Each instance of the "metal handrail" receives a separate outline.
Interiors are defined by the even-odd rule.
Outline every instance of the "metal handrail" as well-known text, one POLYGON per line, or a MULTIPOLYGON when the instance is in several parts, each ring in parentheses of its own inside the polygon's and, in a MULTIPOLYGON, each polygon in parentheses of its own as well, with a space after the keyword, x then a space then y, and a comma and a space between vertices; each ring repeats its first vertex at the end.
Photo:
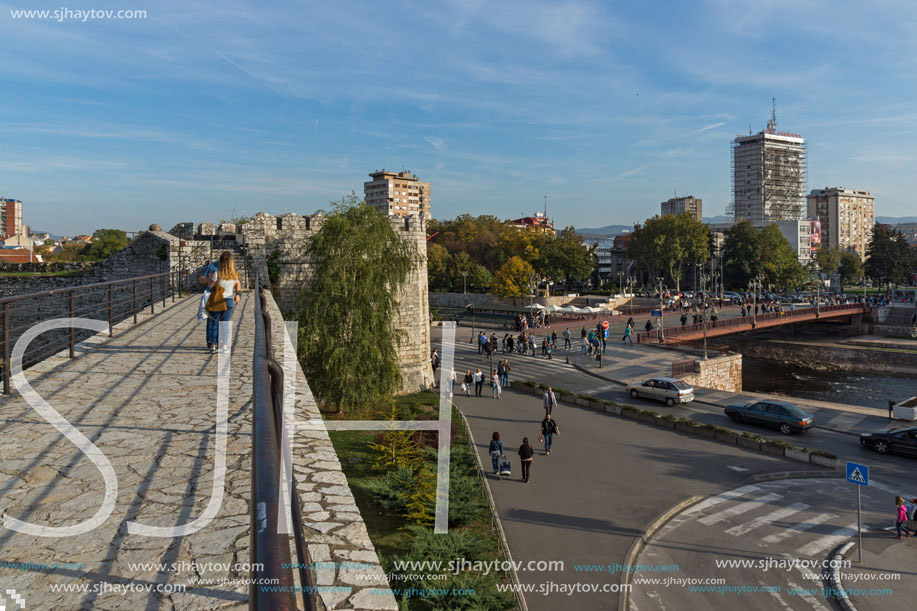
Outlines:
MULTIPOLYGON (((281 504, 281 473, 284 371, 274 358, 271 337, 272 324, 259 274, 255 272, 255 332, 253 356, 252 422, 251 519, 250 539, 251 577, 249 592, 249 608, 253 610, 293 610, 297 608, 291 559, 289 534, 279 532, 279 511, 281 504), (271 584, 270 588, 260 587, 265 583, 271 584)), ((311 573, 308 568, 310 562, 302 525, 301 510, 295 477, 291 477, 290 494, 293 535, 298 565, 302 606, 308 611, 315 610, 314 587, 311 573)))
MULTIPOLYGON (((10 353, 15 342, 27 329, 42 321, 62 317, 87 317, 108 321, 109 336, 113 335, 114 325, 132 316, 136 324, 138 314, 147 308, 155 315, 156 302, 161 302, 164 308, 168 297, 175 301, 176 293, 180 291, 188 272, 178 270, 111 281, 71 286, 44 291, 0 298, 0 311, 2 315, 2 364, 3 394, 11 393, 11 366, 10 353), (41 311, 43 306, 56 312, 44 317, 33 315, 41 311), (25 320, 12 321, 12 317, 24 311, 25 320), (125 297, 114 298, 119 290, 129 294, 125 297), (53 301, 59 295, 61 300, 53 301), (83 299, 92 299, 88 303, 83 299)), ((86 330, 72 327, 44 333, 42 339, 30 345, 24 359, 24 365, 29 366, 67 348, 69 358, 74 358, 76 344, 92 333, 86 330)))

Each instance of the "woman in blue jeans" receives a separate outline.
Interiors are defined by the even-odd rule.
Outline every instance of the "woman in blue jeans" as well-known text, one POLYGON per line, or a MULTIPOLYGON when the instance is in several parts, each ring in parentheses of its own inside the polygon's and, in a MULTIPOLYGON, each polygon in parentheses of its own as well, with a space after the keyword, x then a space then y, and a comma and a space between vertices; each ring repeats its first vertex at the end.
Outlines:
POLYGON ((489 450, 491 455, 494 472, 495 475, 499 474, 500 470, 500 465, 504 450, 502 442, 500 440, 500 436, 498 432, 494 432, 489 446, 489 450))
MULTIPOLYGON (((220 256, 218 270, 210 276, 209 287, 212 293, 218 284, 223 290, 223 295, 225 302, 225 310, 217 311, 207 311, 213 323, 209 328, 207 340, 211 354, 216 353, 219 342, 219 322, 230 321, 235 304, 240 300, 241 286, 231 253, 227 251, 220 256)), ((222 347, 223 352, 229 352, 229 345, 225 343, 222 347)))

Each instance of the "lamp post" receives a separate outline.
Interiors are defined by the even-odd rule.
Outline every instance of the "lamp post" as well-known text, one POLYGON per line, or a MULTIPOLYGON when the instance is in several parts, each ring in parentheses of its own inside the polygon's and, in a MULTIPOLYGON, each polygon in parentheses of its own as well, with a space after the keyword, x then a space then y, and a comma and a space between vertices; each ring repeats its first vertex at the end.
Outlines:
POLYGON ((763 278, 763 275, 759 273, 753 280, 749 281, 748 285, 753 294, 752 315, 752 328, 756 328, 756 318, 757 306, 756 302, 758 290, 761 290, 763 278))
MULTIPOLYGON (((707 345, 707 335, 706 312, 707 308, 706 299, 706 293, 700 291, 698 300, 701 311, 701 317, 703 329, 704 349, 704 360, 708 360, 707 345)), ((706 274, 701 273, 700 277, 702 286, 706 283, 707 279, 706 274)))
POLYGON ((634 302, 634 295, 633 290, 636 283, 636 279, 632 276, 630 276, 627 281, 630 297, 630 314, 632 319, 633 314, 634 302))
POLYGON ((466 284, 467 271, 463 271, 462 273, 463 277, 463 294, 467 294, 467 282, 466 284))
POLYGON ((664 333, 664 293, 665 287, 663 283, 665 278, 657 276, 656 281, 657 279, 660 301, 660 310, 659 333, 659 342, 663 344, 665 340, 664 333))

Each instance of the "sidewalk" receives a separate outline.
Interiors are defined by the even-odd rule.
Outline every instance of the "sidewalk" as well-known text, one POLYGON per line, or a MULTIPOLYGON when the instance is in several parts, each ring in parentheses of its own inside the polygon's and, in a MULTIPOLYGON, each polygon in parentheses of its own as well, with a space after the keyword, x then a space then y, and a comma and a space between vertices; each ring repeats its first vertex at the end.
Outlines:
MULTIPOLYGON (((858 611, 885 611, 891 608, 911 608, 917 597, 917 538, 897 540, 894 528, 889 532, 882 530, 867 530, 864 523, 862 564, 857 562, 857 550, 855 546, 845 557, 852 562, 850 568, 840 568, 840 584, 847 593, 854 608, 858 611), (901 576, 896 580, 886 579, 897 574, 901 576), (890 589, 891 595, 885 590, 890 589)), ((892 517, 887 522, 893 526, 892 517)))

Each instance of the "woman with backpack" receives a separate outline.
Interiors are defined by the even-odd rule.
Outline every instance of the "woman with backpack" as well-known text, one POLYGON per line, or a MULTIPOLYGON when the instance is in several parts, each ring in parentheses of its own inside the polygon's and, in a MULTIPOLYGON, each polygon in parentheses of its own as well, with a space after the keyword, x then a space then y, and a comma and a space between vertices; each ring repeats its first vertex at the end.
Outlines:
MULTIPOLYGON (((211 354, 216 353, 219 342, 219 322, 230 321, 235 304, 240 301, 241 284, 236 270, 231 252, 226 251, 221 254, 217 271, 213 272, 209 279, 210 296, 206 307, 212 323, 208 328, 208 334, 207 341, 211 354)), ((230 352, 228 343, 222 346, 223 352, 230 352)), ((224 338, 227 342, 229 338, 224 338)))

